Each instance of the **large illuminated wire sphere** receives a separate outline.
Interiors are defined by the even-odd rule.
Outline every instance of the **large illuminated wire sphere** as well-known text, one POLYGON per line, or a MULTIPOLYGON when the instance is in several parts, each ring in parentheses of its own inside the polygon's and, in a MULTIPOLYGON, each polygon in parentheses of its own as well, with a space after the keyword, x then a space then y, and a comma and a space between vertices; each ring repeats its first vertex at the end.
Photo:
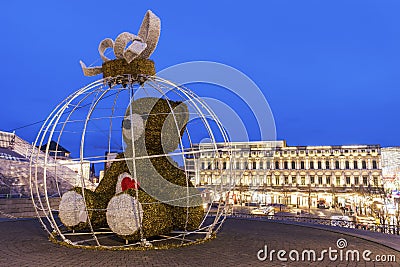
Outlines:
POLYGON ((220 228, 225 218, 229 205, 215 205, 216 200, 227 199, 234 186, 220 178, 231 177, 229 168, 222 169, 222 164, 217 163, 218 159, 231 157, 227 134, 217 117, 205 102, 188 89, 158 77, 152 76, 135 77, 126 76, 97 80, 70 95, 55 108, 42 126, 34 144, 36 148, 31 156, 31 191, 32 199, 40 221, 53 241, 80 247, 88 247, 132 249, 150 246, 160 248, 190 244, 211 238, 220 228), (205 163, 199 159, 206 156, 212 170, 206 180, 199 178, 205 163))

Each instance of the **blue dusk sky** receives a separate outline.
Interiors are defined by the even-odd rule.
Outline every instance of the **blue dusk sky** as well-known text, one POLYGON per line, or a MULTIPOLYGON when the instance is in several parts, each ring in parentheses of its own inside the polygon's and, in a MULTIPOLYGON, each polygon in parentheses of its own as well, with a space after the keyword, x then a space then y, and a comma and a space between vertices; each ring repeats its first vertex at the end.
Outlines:
POLYGON ((317 0, 201 1, 177 1, 173 0, 143 1, 79 1, 75 0, 63 1, 1 1, 0 29, 1 41, 0 56, 1 60, 0 69, 1 81, 0 130, 9 131, 16 129, 16 133, 28 141, 33 142, 41 124, 22 127, 45 119, 54 107, 71 93, 95 79, 83 76, 78 60, 90 64, 99 60, 97 49, 99 42, 106 37, 114 38, 123 31, 137 32, 146 10, 150 9, 161 18, 162 28, 158 46, 152 57, 158 70, 180 63, 199 60, 219 62, 240 70, 256 83, 267 99, 275 119, 277 138, 287 140, 289 145, 379 144, 386 146, 400 145, 399 103, 400 97, 400 0, 317 0))

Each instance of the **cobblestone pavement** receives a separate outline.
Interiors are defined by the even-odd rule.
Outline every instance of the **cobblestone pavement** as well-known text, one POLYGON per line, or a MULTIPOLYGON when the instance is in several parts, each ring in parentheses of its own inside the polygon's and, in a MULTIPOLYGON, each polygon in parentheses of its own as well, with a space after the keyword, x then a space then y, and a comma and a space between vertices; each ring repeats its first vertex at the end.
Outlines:
POLYGON ((51 243, 37 220, 31 220, 0 222, 0 238, 1 242, 0 249, 0 266, 136 266, 386 266, 400 266, 400 253, 379 244, 354 237, 328 231, 293 225, 287 225, 278 223, 230 218, 226 221, 216 239, 202 244, 181 248, 166 250, 132 251, 99 251, 68 248, 51 243), (366 262, 361 258, 359 262, 353 261, 330 261, 326 253, 323 262, 295 261, 279 262, 275 253, 273 262, 268 259, 261 261, 257 259, 257 252, 267 246, 269 251, 282 249, 287 251, 294 250, 301 252, 306 249, 317 251, 317 259, 323 249, 338 249, 336 242, 340 238, 346 239, 348 246, 342 250, 344 254, 348 250, 357 250, 361 253, 365 250, 369 250, 373 253, 369 257, 374 260, 376 255, 395 255, 397 263, 390 263, 366 262))

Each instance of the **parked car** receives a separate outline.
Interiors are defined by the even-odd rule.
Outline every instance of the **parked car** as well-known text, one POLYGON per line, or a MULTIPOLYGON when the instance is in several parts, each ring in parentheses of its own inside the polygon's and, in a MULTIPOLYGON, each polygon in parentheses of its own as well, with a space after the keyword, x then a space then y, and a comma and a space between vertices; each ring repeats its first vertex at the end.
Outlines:
POLYGON ((353 228, 355 227, 355 223, 354 218, 352 218, 348 216, 336 216, 336 215, 330 217, 331 221, 331 225, 334 226, 345 227, 349 227, 353 228))
POLYGON ((318 203, 317 206, 317 208, 324 209, 329 209, 330 208, 329 205, 328 205, 324 203, 318 203))
POLYGON ((274 212, 275 211, 273 207, 271 206, 267 207, 259 208, 252 210, 251 209, 251 214, 256 215, 272 215, 274 212))
POLYGON ((320 199, 319 201, 318 199, 317 208, 325 209, 329 209, 329 205, 326 203, 325 199, 320 199))
POLYGON ((286 205, 278 203, 272 203, 267 205, 268 206, 270 206, 274 208, 275 212, 278 212, 287 210, 289 208, 286 205))

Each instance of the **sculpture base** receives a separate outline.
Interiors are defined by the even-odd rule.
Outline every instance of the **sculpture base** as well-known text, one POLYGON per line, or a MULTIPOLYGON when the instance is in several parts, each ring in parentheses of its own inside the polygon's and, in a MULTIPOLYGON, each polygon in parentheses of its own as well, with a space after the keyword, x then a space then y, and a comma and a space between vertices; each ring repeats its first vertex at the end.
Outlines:
POLYGON ((117 78, 113 79, 113 83, 122 84, 134 83, 136 82, 141 83, 145 82, 147 76, 151 76, 155 75, 155 66, 154 61, 147 59, 138 59, 134 59, 131 63, 127 63, 125 59, 118 59, 107 61, 102 64, 102 70, 104 78, 117 78))

